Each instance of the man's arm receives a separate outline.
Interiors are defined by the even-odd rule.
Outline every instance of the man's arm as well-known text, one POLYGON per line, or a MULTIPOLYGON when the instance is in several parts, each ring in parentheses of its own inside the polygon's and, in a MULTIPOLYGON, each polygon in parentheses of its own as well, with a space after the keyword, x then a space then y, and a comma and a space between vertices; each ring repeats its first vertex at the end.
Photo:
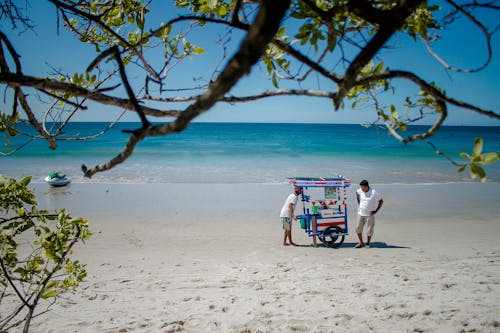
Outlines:
POLYGON ((383 199, 380 199, 378 203, 377 209, 371 213, 373 214, 371 215, 374 215, 379 211, 383 204, 383 199))
POLYGON ((289 204, 290 215, 291 219, 295 219, 294 208, 294 204, 292 203, 289 204))

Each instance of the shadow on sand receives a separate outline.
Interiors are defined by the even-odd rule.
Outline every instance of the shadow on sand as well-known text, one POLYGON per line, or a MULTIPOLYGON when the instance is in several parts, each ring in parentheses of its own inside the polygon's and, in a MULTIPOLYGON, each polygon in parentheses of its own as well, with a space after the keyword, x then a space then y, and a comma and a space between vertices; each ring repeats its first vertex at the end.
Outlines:
MULTIPOLYGON (((371 242, 370 244, 370 248, 381 249, 409 249, 410 247, 405 246, 391 245, 384 242, 371 242)), ((339 249, 344 248, 353 248, 356 246, 357 242, 350 243, 348 242, 344 242, 339 248, 339 249)), ((317 248, 321 248, 330 249, 330 248, 325 246, 324 244, 319 241, 318 240, 317 248)), ((303 245, 297 245, 297 247, 313 247, 313 245, 311 244, 307 244, 303 245)))
MULTIPOLYGON (((388 244, 384 242, 371 242, 370 244, 370 248, 390 249, 409 249, 410 247, 405 246, 401 246, 388 244)), ((341 249, 343 247, 348 247, 346 248, 352 247, 354 248, 357 244, 357 242, 352 242, 354 243, 344 243, 341 245, 341 249)))

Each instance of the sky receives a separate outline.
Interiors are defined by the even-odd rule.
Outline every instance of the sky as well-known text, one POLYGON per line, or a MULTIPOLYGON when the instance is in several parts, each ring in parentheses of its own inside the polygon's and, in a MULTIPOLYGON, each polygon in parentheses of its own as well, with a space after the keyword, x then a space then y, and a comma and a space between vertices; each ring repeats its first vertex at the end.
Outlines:
MULTIPOLYGON (((478 73, 452 73, 446 70, 434 59, 428 55, 423 45, 398 35, 390 42, 392 48, 383 51, 379 55, 391 69, 413 70, 426 80, 436 82, 452 97, 500 113, 500 99, 498 95, 500 88, 500 52, 498 34, 493 36, 493 58, 487 69, 478 73)), ((56 12, 53 6, 45 1, 30 1, 29 13, 36 25, 35 32, 26 31, 21 34, 12 30, 2 22, 1 28, 11 39, 18 53, 22 55, 23 70, 26 75, 45 76, 55 68, 70 73, 86 67, 96 56, 93 47, 81 45, 62 25, 58 28, 56 12)), ((219 103, 211 110, 199 117, 195 121, 228 122, 283 122, 318 123, 372 123, 377 119, 373 107, 353 110, 349 107, 350 102, 346 102, 347 108, 335 112, 331 100, 308 97, 292 97, 288 96, 232 105, 219 103)), ((455 66, 476 67, 487 57, 484 39, 477 29, 465 20, 461 20, 452 25, 452 31, 441 31, 444 41, 437 44, 436 49, 442 57, 455 66)), ((202 32, 195 33, 196 43, 207 50, 205 54, 176 67, 166 81, 166 87, 185 87, 192 86, 194 78, 204 75, 209 76, 214 65, 219 62, 220 50, 214 41, 226 30, 212 26, 206 26, 202 32)), ((239 82, 231 93, 239 96, 265 89, 272 89, 271 81, 265 75, 265 67, 261 65, 254 67, 251 74, 239 82)), ((491 125, 500 126, 500 122, 456 107, 450 107, 448 120, 445 125, 491 125)), ((81 112, 76 119, 82 121, 113 121, 119 112, 110 108, 93 106, 87 111, 81 112)), ((154 0, 152 10, 152 26, 167 19, 161 13, 172 13, 173 9, 166 1, 154 0)), ((310 89, 323 88, 334 92, 335 86, 317 76, 312 76, 310 89)), ((491 14, 480 17, 492 26, 498 23, 500 17, 491 14)), ((403 82, 399 82, 403 93, 415 94, 418 90, 403 82)), ((127 72, 139 82, 144 82, 144 75, 128 68, 127 72)), ((129 112, 123 119, 127 121, 139 121, 138 116, 129 112)), ((237 46, 242 36, 233 36, 229 45, 237 46)), ((387 103, 399 100, 405 94, 389 97, 387 103)), ((38 105, 38 115, 43 113, 42 105, 38 105)), ((173 105, 175 109, 181 109, 187 105, 173 105)), ((226 50, 230 56, 235 48, 226 50)), ((429 120, 419 124, 428 124, 429 120)))

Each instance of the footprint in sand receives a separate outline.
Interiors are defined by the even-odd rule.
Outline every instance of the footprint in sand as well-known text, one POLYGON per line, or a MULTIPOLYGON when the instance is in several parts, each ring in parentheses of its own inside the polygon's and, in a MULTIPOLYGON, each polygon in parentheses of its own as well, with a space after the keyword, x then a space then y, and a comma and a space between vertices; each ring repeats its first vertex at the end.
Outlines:
POLYGON ((120 236, 124 239, 130 244, 134 246, 139 248, 143 246, 143 243, 139 238, 132 234, 126 234, 124 233, 120 236))
POLYGON ((161 328, 163 333, 170 333, 182 331, 184 328, 183 329, 184 323, 184 321, 173 321, 175 322, 165 323, 161 328))

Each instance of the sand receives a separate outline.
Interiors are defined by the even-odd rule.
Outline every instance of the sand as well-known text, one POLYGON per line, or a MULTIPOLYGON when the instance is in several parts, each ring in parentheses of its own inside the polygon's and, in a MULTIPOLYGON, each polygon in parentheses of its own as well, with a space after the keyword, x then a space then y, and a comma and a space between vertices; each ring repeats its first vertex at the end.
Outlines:
POLYGON ((497 199, 499 183, 483 184, 399 185, 372 185, 384 195, 385 205, 378 216, 372 248, 355 249, 354 221, 355 217, 354 186, 350 188, 350 233, 340 249, 311 246, 312 240, 295 223, 293 233, 294 241, 302 246, 282 246, 282 231, 278 216, 280 207, 291 188, 287 185, 239 184, 143 184, 139 185, 73 184, 69 187, 49 190, 44 183, 36 186, 41 204, 49 209, 66 207, 75 215, 89 217, 94 237, 76 249, 75 256, 87 263, 88 279, 72 294, 67 294, 45 314, 33 321, 32 332, 416 332, 500 332, 500 206, 497 199))

